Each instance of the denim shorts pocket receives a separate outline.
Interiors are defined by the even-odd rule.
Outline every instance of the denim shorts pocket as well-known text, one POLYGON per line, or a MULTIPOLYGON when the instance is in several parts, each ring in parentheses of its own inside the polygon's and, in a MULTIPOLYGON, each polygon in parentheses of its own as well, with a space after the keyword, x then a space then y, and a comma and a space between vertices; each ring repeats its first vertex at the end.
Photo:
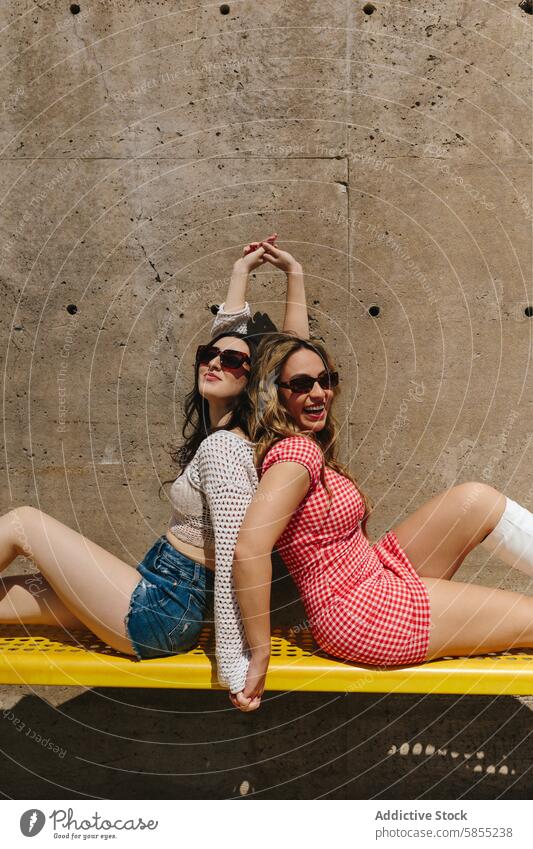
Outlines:
POLYGON ((165 635, 168 651, 175 653, 186 651, 196 642, 203 626, 203 611, 196 601, 194 595, 183 590, 177 596, 169 595, 159 586, 159 611, 155 608, 155 616, 160 620, 162 633, 165 635))
POLYGON ((204 624, 203 616, 191 597, 186 614, 169 632, 168 637, 173 651, 180 652, 188 651, 191 647, 197 643, 204 624))
POLYGON ((198 584, 199 580, 198 575, 199 575, 198 564, 188 558, 178 553, 166 553, 164 545, 159 551, 154 559, 152 568, 155 572, 163 577, 176 582, 181 582, 193 586, 198 584))
POLYGON ((177 609, 178 611, 183 609, 196 610, 203 615, 208 610, 208 600, 206 590, 197 584, 190 582, 187 578, 181 577, 177 577, 173 574, 161 573, 161 580, 158 584, 159 590, 159 604, 166 615, 173 615, 177 609))

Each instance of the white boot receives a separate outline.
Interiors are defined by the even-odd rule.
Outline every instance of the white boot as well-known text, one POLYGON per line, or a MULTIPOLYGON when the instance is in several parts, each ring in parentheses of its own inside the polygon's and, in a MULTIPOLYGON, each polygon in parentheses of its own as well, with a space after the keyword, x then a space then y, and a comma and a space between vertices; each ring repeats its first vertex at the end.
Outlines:
POLYGON ((482 541, 480 545, 494 553, 504 562, 533 577, 533 514, 516 502, 506 496, 506 507, 497 525, 482 541))

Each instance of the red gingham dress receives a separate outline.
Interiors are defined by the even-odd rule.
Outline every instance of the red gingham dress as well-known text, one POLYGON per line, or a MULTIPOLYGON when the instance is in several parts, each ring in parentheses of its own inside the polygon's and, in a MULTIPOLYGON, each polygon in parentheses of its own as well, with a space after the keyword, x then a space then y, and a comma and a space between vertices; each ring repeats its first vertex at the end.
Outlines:
POLYGON ((310 489, 275 545, 301 594, 311 632, 319 647, 333 656, 369 665, 401 665, 421 663, 426 659, 430 632, 430 602, 427 589, 401 547, 392 529, 371 546, 359 525, 364 515, 364 502, 358 490, 350 480, 326 466, 325 479, 332 494, 331 510, 328 494, 320 479, 323 456, 319 445, 305 436, 291 436, 276 443, 266 454, 262 464, 261 475, 276 462, 297 462, 306 467, 310 476, 310 489))

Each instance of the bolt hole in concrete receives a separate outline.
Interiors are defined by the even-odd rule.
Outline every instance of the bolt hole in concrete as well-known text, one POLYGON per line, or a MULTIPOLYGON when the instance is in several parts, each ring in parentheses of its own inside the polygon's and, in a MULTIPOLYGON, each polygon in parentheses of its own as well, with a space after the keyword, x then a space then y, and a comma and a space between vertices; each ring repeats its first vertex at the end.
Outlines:
POLYGON ((73 15, 76 15, 80 13, 81 9, 79 5, 77 4, 71 4, 70 6, 70 10, 73 15))
POLYGON ((522 1, 523 2, 519 3, 519 6, 522 10, 528 14, 533 14, 533 4, 532 0, 522 0, 522 1))
POLYGON ((221 14, 225 15, 229 14, 230 10, 230 6, 227 4, 222 4, 219 8, 221 14))
POLYGON ((366 3, 363 7, 363 12, 368 15, 372 15, 376 8, 372 3, 366 3))
POLYGON ((378 316, 380 313, 380 307, 375 305, 370 307, 368 311, 371 316, 374 317, 378 316))
POLYGON ((68 313, 72 315, 76 314, 78 310, 77 306, 73 304, 69 304, 66 308, 68 313))
POLYGON ((211 312, 215 315, 218 313, 219 309, 219 305, 215 304, 212 304, 210 308, 211 312))
POLYGON ((527 306, 524 311, 526 316, 528 317, 532 317, 533 315, 533 307, 531 306, 527 306))

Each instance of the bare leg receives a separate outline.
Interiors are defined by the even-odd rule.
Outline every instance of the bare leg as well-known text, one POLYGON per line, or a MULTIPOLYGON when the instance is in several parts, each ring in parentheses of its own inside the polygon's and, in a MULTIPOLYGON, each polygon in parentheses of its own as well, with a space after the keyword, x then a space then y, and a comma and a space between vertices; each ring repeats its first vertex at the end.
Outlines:
POLYGON ((472 655, 518 647, 533 647, 533 597, 514 592, 450 580, 468 554, 497 524, 505 508, 505 496, 486 483, 470 482, 452 488, 430 500, 394 529, 400 543, 428 590, 431 610, 430 642, 426 659, 430 660, 447 655, 472 655))
POLYGON ((497 524, 505 508, 505 496, 489 485, 479 482, 468 482, 454 487, 434 497, 393 529, 399 541, 417 572, 423 576, 450 580, 467 555, 497 524))
POLYGON ((0 572, 18 555, 23 554, 32 559, 67 609, 101 639, 117 650, 130 654, 134 654, 131 642, 125 631, 124 618, 128 610, 131 595, 139 580, 139 574, 135 569, 87 538, 50 516, 33 507, 23 506, 11 511, 0 518, 0 572))
POLYGON ((0 624, 31 624, 54 625, 69 628, 87 628, 64 604, 54 591, 50 585, 40 573, 34 574, 9 576, 4 578, 0 577, 0 624))
POLYGON ((510 591, 442 579, 422 578, 429 591, 431 611, 430 641, 426 661, 447 655, 472 655, 501 651, 516 647, 533 648, 533 597, 510 591))

